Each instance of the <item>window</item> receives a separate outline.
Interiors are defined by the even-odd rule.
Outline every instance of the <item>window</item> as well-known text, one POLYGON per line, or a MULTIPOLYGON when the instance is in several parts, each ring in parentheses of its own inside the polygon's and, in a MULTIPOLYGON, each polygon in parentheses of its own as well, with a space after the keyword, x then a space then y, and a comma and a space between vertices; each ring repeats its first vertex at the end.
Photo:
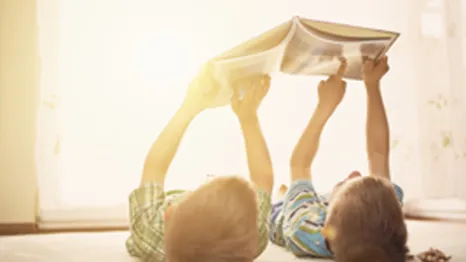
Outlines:
MULTIPOLYGON (((411 39, 416 26, 411 24, 409 17, 414 11, 407 8, 406 1, 337 1, 341 8, 334 9, 336 3, 300 1, 289 3, 281 1, 231 2, 207 0, 193 2, 187 0, 167 1, 161 4, 156 1, 62 0, 57 3, 39 0, 40 49, 42 69, 40 105, 38 119, 37 165, 39 178, 41 221, 49 226, 72 222, 81 222, 85 225, 113 225, 125 223, 127 216, 126 203, 129 192, 138 185, 145 156, 150 146, 182 100, 187 84, 203 61, 295 15, 400 31, 403 35, 390 52, 391 72, 384 81, 384 96, 391 126, 392 148, 392 171, 395 181, 405 187, 407 197, 413 198, 423 194, 425 188, 411 185, 425 180, 421 161, 430 161, 431 155, 422 154, 429 139, 421 130, 427 123, 428 101, 435 92, 420 86, 430 81, 425 69, 416 68, 429 59, 411 39), (426 82, 419 82, 419 76, 426 77, 426 82)), ((208 174, 224 175, 233 174, 247 175, 246 157, 239 127, 229 107, 209 111, 200 116, 189 129, 169 172, 167 188, 192 188, 202 183, 208 174)), ((311 115, 316 101, 316 88, 319 78, 305 78, 274 75, 272 88, 260 111, 263 129, 268 142, 277 176, 276 185, 288 182, 289 172, 288 165, 292 150, 311 115)), ((346 97, 324 132, 314 171, 316 184, 323 191, 329 190, 333 184, 355 169, 367 174, 367 164, 365 152, 365 94, 361 83, 351 82, 348 86, 346 97)), ((422 22, 437 24, 437 29, 425 34, 439 37, 438 17, 430 18, 423 15, 422 22)))

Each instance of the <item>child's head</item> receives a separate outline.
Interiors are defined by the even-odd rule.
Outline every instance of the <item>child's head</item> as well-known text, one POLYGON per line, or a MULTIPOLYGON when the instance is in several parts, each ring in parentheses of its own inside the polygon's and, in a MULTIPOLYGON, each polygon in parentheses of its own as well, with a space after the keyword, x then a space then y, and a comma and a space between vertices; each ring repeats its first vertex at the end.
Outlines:
POLYGON ((327 236, 330 246, 338 262, 362 262, 366 261, 377 262, 404 262, 406 253, 407 231, 400 204, 395 192, 393 184, 385 178, 356 176, 344 182, 334 193, 331 198, 324 232, 332 233, 327 236))
POLYGON ((259 246, 257 219, 257 208, 255 191, 248 182, 243 179, 235 177, 220 177, 214 179, 188 195, 183 201, 173 207, 166 219, 165 238, 165 251, 168 262, 195 262, 199 261, 206 262, 214 261, 225 262, 233 261, 244 262, 251 262, 256 257, 259 246))

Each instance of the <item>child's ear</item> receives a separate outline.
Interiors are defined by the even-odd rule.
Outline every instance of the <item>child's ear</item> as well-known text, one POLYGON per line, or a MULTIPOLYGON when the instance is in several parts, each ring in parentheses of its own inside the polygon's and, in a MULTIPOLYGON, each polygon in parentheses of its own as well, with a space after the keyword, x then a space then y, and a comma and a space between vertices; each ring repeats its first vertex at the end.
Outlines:
POLYGON ((169 204, 165 211, 164 218, 165 220, 169 219, 170 215, 172 214, 174 209, 175 209, 174 205, 171 205, 169 204))
POLYGON ((360 172, 358 171, 354 171, 347 177, 350 179, 358 177, 361 177, 362 176, 360 172))
POLYGON ((337 232, 336 231, 332 226, 326 225, 322 230, 322 234, 326 239, 331 240, 335 239, 336 237, 337 232))

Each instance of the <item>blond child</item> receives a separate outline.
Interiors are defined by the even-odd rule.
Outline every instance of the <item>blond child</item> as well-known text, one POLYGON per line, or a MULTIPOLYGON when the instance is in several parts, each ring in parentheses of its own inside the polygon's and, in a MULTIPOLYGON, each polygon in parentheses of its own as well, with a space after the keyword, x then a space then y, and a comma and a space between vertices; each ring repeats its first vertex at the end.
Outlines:
POLYGON ((233 85, 239 90, 245 90, 244 97, 239 98, 239 92, 235 92, 232 102, 232 109, 238 118, 245 141, 251 183, 239 177, 221 177, 213 179, 192 192, 175 191, 171 192, 164 192, 164 183, 167 171, 174 157, 183 135, 194 118, 212 103, 218 91, 218 84, 212 78, 211 71, 207 66, 193 82, 182 105, 151 147, 146 158, 140 186, 130 194, 130 226, 131 234, 126 243, 127 250, 131 255, 147 261, 194 262, 198 261, 207 262, 250 262, 263 252, 268 242, 268 219, 271 207, 270 195, 273 185, 273 170, 267 146, 261 130, 257 114, 258 107, 269 89, 271 79, 267 76, 256 76, 236 81, 233 85))

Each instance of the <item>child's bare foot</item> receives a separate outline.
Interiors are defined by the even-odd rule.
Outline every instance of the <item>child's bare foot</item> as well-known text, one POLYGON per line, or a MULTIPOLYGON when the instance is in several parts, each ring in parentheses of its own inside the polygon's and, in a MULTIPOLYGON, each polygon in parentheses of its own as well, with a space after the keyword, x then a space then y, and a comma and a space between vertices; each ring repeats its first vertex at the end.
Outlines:
POLYGON ((288 187, 286 185, 282 184, 279 189, 279 195, 282 197, 284 197, 287 191, 288 191, 288 187))
POLYGON ((282 184, 279 188, 275 195, 274 200, 275 201, 281 201, 284 199, 286 192, 287 194, 288 188, 286 185, 282 184))

